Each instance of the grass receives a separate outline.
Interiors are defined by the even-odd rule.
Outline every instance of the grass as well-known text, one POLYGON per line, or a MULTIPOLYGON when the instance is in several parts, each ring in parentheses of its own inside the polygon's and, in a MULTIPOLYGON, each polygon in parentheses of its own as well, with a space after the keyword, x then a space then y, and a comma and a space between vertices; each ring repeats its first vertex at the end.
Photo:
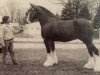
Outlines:
MULTIPOLYGON (((0 62, 0 75, 100 75, 100 73, 95 73, 93 70, 83 69, 84 64, 88 61, 87 60, 88 54, 86 48, 82 49, 84 48, 80 49, 80 48, 76 50, 74 48, 73 50, 67 49, 68 50, 62 49, 57 49, 57 54, 59 61, 60 62, 56 65, 52 67, 43 67, 42 65, 46 59, 46 55, 45 51, 46 52, 44 48, 43 49, 39 48, 41 49, 36 50, 38 49, 15 49, 16 57, 16 58, 18 61, 19 65, 15 67, 14 65, 13 67, 10 57, 9 53, 7 57, 8 62, 6 63, 8 63, 7 66, 9 67, 5 68, 2 68, 2 60, 0 59, 1 61, 0 62)), ((0 57, 1 59, 2 55, 0 55, 0 57)))

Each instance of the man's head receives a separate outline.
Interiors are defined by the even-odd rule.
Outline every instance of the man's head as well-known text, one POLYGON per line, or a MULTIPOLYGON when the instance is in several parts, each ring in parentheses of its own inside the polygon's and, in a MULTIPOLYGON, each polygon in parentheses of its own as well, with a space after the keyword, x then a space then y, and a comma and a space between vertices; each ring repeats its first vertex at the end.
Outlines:
POLYGON ((2 19, 2 23, 5 24, 9 24, 10 23, 10 19, 9 16, 4 16, 2 19))

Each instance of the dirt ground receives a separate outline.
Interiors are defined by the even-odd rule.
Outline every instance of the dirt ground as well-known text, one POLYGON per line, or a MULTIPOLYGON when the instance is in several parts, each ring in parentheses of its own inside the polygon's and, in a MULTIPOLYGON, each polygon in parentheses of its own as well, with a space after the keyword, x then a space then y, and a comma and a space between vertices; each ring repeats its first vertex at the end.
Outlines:
MULTIPOLYGON (((58 64, 53 66, 54 67, 44 67, 42 66, 44 62, 46 59, 46 51, 44 46, 43 43, 39 44, 33 44, 32 42, 33 46, 34 47, 29 47, 28 48, 29 44, 26 48, 25 45, 20 46, 22 47, 23 48, 17 47, 19 48, 15 47, 16 58, 19 64, 18 66, 13 66, 9 53, 8 52, 7 61, 7 68, 3 68, 2 66, 2 62, 1 57, 2 59, 2 54, 0 54, 0 75, 100 75, 100 73, 96 73, 92 70, 84 69, 83 67, 85 63, 86 65, 86 63, 88 59, 88 53, 86 47, 82 44, 57 44, 56 46, 56 50, 59 62, 58 64)), ((19 46, 22 44, 20 42, 20 44, 18 43, 13 44, 19 46)), ((99 45, 100 44, 97 44, 97 48, 99 45)), ((26 42, 25 44, 27 45, 26 42)), ((100 48, 99 49, 100 51, 100 48)))

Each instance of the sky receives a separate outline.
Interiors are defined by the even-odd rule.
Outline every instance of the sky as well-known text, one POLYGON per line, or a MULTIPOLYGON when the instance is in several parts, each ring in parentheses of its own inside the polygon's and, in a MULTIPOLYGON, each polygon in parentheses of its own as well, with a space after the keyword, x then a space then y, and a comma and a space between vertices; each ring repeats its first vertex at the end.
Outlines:
POLYGON ((5 5, 6 3, 11 1, 15 1, 18 6, 18 7, 23 8, 27 10, 30 6, 30 3, 33 3, 37 5, 43 6, 51 11, 55 14, 57 13, 60 14, 62 9, 62 6, 59 4, 57 4, 53 3, 54 1, 57 2, 56 0, 4 0, 0 0, 0 5, 1 7, 5 5), (53 2, 50 2, 52 1, 53 1, 53 2))

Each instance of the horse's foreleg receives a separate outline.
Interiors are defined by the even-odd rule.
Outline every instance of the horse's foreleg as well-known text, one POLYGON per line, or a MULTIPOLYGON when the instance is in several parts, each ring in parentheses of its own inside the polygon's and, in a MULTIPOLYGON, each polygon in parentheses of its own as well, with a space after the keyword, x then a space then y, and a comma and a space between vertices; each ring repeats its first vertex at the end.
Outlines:
POLYGON ((94 53, 92 54, 90 63, 93 63, 91 64, 91 68, 94 68, 94 71, 100 71, 100 57, 99 57, 99 52, 98 52, 98 49, 92 43, 87 44, 87 47, 89 51, 92 50, 92 52, 94 53), (94 54, 94 57, 93 57, 93 54, 94 54), (94 60, 93 60, 94 59, 94 60), (94 62, 93 62, 94 61, 94 62))
POLYGON ((58 60, 56 54, 55 47, 55 43, 53 42, 51 42, 51 47, 53 60, 53 64, 57 64, 58 62, 58 60))
POLYGON ((51 49, 51 41, 45 40, 44 41, 46 47, 47 53, 47 59, 43 65, 44 66, 48 67, 49 66, 53 66, 53 61, 51 49))

